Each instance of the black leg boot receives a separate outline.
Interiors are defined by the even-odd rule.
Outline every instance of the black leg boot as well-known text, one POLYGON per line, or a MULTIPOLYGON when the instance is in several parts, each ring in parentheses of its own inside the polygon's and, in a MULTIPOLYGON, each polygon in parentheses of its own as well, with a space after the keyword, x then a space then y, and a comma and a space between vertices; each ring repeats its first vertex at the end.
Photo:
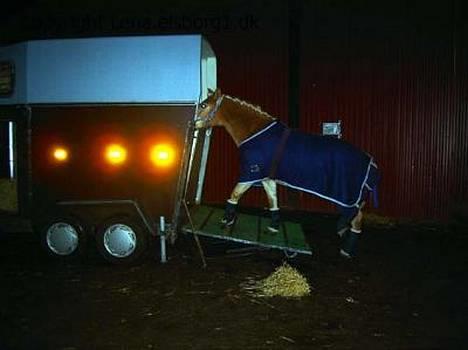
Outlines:
POLYGON ((274 234, 278 233, 280 228, 280 218, 279 209, 277 210, 270 210, 271 220, 270 224, 267 228, 267 231, 274 234))
POLYGON ((233 204, 228 201, 226 204, 225 209, 224 216, 222 220, 221 221, 221 226, 224 227, 228 227, 234 224, 236 218, 236 214, 237 204, 233 204))
POLYGON ((349 229, 344 235, 342 246, 342 247, 340 251, 340 255, 346 258, 351 259, 356 257, 357 255, 357 249, 358 243, 361 233, 356 231, 352 229, 349 229))
POLYGON ((340 237, 344 238, 344 236, 350 228, 352 219, 356 216, 358 212, 358 208, 354 207, 350 208, 341 207, 343 208, 340 208, 340 216, 337 223, 337 233, 340 237))

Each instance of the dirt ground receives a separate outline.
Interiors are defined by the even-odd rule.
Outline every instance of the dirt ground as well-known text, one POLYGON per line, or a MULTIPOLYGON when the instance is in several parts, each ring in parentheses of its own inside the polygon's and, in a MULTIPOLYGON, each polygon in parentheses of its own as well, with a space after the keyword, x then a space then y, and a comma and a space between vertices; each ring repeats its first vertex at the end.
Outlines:
POLYGON ((60 262, 48 260, 42 253, 34 236, 18 227, 0 220, 1 227, 0 350, 30 349, 372 349, 465 349, 468 345, 467 327, 468 319, 468 232, 447 226, 427 225, 368 226, 361 245, 360 258, 352 263, 343 260, 337 255, 338 241, 331 232, 333 223, 330 217, 308 216, 302 222, 315 252, 314 256, 290 258, 289 263, 306 276, 313 290, 310 296, 294 300, 279 298, 254 298, 241 287, 250 278, 261 279, 271 274, 286 259, 281 251, 241 251, 238 246, 203 241, 209 267, 202 269, 191 239, 179 241, 178 247, 170 249, 169 263, 159 264, 154 253, 142 265, 126 268, 107 265, 92 249, 84 261, 60 262))

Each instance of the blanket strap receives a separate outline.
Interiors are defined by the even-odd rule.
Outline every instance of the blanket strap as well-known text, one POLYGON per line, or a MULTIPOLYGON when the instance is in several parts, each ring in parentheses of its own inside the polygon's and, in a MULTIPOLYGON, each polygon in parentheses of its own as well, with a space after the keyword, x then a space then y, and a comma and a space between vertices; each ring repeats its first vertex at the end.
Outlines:
POLYGON ((274 156, 272 160, 272 161, 269 173, 269 177, 270 179, 274 179, 278 166, 279 163, 283 155, 286 143, 288 139, 291 132, 291 128, 285 128, 281 136, 281 138, 276 148, 274 156))

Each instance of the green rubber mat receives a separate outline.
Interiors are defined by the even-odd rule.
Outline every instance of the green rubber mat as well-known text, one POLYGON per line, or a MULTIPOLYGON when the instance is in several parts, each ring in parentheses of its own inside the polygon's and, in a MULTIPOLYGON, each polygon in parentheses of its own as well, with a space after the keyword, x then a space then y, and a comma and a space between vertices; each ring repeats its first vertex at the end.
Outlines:
MULTIPOLYGON (((283 221, 279 232, 275 234, 267 232, 266 228, 269 223, 270 219, 266 217, 240 213, 233 226, 226 228, 222 228, 220 224, 224 211, 224 209, 206 206, 196 206, 191 209, 191 217, 196 234, 244 243, 285 250, 289 252, 293 252, 305 254, 312 254, 311 250, 305 239, 304 233, 300 224, 287 221, 283 221)), ((190 221, 183 226, 183 232, 193 233, 190 221)))

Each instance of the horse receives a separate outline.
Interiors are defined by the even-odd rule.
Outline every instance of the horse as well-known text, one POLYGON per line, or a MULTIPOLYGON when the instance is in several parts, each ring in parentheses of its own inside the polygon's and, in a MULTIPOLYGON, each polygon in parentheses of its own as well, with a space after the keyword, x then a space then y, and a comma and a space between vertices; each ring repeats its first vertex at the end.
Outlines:
POLYGON ((363 208, 373 192, 375 206, 377 201, 377 186, 379 179, 378 169, 373 157, 347 142, 331 136, 314 135, 297 130, 293 130, 257 106, 222 93, 218 90, 209 92, 208 97, 198 105, 194 121, 196 129, 215 127, 223 127, 229 133, 240 152, 240 177, 226 202, 224 215, 220 224, 225 227, 231 226, 235 222, 238 203, 244 193, 252 186, 262 185, 267 195, 271 219, 267 229, 271 234, 279 233, 280 219, 277 192, 277 184, 318 196, 335 204, 341 214, 337 223, 337 233, 343 240, 340 250, 340 255, 348 259, 357 257, 357 243, 362 233, 363 208))

